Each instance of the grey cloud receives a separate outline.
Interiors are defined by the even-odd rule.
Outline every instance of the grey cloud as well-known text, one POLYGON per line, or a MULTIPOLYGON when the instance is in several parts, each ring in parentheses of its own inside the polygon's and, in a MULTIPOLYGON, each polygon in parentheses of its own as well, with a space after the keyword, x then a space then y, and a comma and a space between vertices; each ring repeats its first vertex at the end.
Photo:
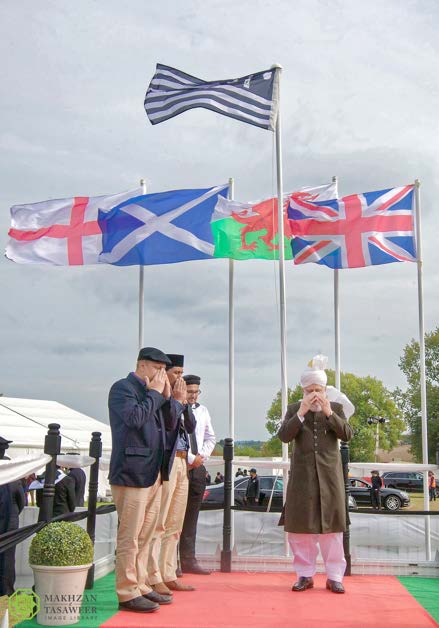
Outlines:
MULTIPOLYGON (((149 191, 213 185, 235 176, 236 199, 253 200, 276 194, 272 134, 202 110, 192 111, 152 128, 143 111, 143 96, 157 62, 167 63, 207 80, 240 76, 280 61, 284 66, 282 81, 284 190, 326 182, 338 174, 340 194, 380 189, 422 179, 426 327, 431 329, 438 322, 438 225, 435 207, 439 192, 437 175, 439 139, 436 133, 439 90, 434 80, 438 69, 437 4, 421 2, 356 3, 312 1, 179 2, 166 0, 157 5, 136 0, 125 6, 114 0, 99 4, 79 0, 71 5, 48 1, 36 11, 29 0, 19 3, 6 0, 1 27, 0 52, 7 61, 2 76, 1 186, 0 249, 6 244, 11 204, 79 195, 114 193, 137 186, 140 178, 147 177, 149 191), (22 34, 17 45, 16 24, 22 34)), ((4 305, 0 314, 0 340, 2 348, 2 392, 21 396, 53 398, 105 420, 108 387, 133 367, 137 349, 137 268, 55 268, 18 266, 3 259, 0 263, 4 305)), ((227 434, 228 294, 228 262, 219 260, 145 268, 145 343, 186 353, 187 368, 203 375, 203 398, 213 414, 219 437, 227 434)), ((386 267, 340 272, 342 368, 362 375, 374 373, 389 386, 405 383, 397 365, 404 343, 417 336, 416 265, 394 264, 386 267)), ((264 438, 264 416, 280 384, 277 266, 263 262, 235 263, 237 436, 264 438)), ((317 350, 326 352, 334 364, 332 272, 324 267, 287 267, 288 376, 294 386, 304 365, 317 350)))

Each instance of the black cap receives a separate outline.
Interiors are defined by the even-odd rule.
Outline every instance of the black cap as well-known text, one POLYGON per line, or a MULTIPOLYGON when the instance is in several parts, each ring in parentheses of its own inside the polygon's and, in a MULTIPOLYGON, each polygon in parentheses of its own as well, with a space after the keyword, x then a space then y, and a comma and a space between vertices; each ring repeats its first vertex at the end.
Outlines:
POLYGON ((12 440, 8 440, 0 436, 0 449, 6 450, 5 449, 9 448, 9 444, 13 442, 12 440))
POLYGON ((167 367, 171 366, 171 362, 167 355, 158 349, 151 347, 146 347, 139 350, 138 360, 147 360, 162 363, 167 367))
POLYGON ((200 385, 201 379, 199 376, 191 374, 187 375, 186 374, 183 378, 187 385, 191 385, 195 384, 200 385))
POLYGON ((251 473, 257 473, 256 469, 254 468, 252 468, 248 471, 251 473))
POLYGON ((167 357, 171 364, 170 364, 168 368, 177 367, 183 367, 184 365, 184 355, 178 354, 167 354, 167 357))

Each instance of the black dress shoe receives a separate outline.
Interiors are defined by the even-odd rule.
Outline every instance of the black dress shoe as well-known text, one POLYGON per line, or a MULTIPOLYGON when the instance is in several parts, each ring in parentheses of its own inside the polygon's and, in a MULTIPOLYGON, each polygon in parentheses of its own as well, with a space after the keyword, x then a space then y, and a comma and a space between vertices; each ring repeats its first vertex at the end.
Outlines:
POLYGON ((119 609, 122 610, 134 612, 143 613, 153 612, 159 609, 159 604, 147 599, 143 595, 125 602, 119 602, 119 609))
POLYGON ((192 561, 183 562, 182 560, 181 567, 183 573, 189 573, 203 575, 210 575, 211 571, 203 568, 196 560, 190 560, 192 561))
POLYGON ((328 579, 326 582, 326 588, 334 593, 343 594, 345 593, 345 590, 341 582, 340 582, 333 580, 328 579))
POLYGON ((314 584, 313 578, 311 577, 300 577, 298 581, 292 586, 292 590, 295 591, 302 591, 313 588, 314 584))
POLYGON ((153 590, 149 593, 142 596, 143 598, 152 602, 158 603, 160 605, 164 605, 172 603, 172 597, 173 596, 160 594, 153 590))

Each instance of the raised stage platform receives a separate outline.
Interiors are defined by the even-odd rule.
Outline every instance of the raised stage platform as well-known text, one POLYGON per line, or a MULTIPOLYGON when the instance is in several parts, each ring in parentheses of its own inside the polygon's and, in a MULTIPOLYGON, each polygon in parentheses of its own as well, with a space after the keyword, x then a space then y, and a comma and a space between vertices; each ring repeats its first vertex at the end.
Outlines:
MULTIPOLYGON (((295 574, 234 572, 229 574, 216 572, 209 576, 184 575, 184 581, 196 586, 196 592, 175 592, 172 605, 162 606, 158 612, 143 615, 118 611, 114 587, 114 574, 110 574, 96 582, 94 590, 85 593, 93 596, 95 611, 91 612, 92 604, 88 603, 88 611, 77 626, 84 628, 140 628, 144 626, 155 628, 211 628, 221 627, 234 628, 318 628, 425 628, 439 625, 439 579, 384 576, 352 576, 345 579, 346 595, 333 594, 325 588, 325 575, 316 575, 315 588, 302 593, 295 593, 290 590, 295 574)), ((38 625, 33 621, 19 624, 19 628, 26 628, 38 625)))

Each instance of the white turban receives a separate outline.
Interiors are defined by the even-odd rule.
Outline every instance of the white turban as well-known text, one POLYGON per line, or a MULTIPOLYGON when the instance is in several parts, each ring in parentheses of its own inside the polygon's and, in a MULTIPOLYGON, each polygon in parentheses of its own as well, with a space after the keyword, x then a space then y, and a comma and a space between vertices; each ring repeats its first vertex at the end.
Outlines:
POLYGON ((327 382, 327 376, 325 370, 311 369, 311 368, 304 371, 301 376, 300 383, 303 388, 305 388, 313 384, 322 386, 326 386, 327 382))
POLYGON ((327 386, 326 391, 326 395, 330 402, 334 402, 342 404, 343 409, 346 419, 349 419, 354 413, 355 407, 346 395, 333 386, 327 386))
POLYGON ((327 376, 325 370, 327 366, 328 362, 328 358, 325 356, 319 354, 312 359, 311 364, 302 374, 300 379, 300 383, 303 388, 307 387, 314 384, 322 386, 326 386, 327 382, 327 376))
POLYGON ((346 395, 333 386, 327 386, 327 376, 325 370, 328 364, 328 357, 319 354, 313 357, 309 367, 302 373, 300 380, 300 385, 304 388, 314 384, 322 386, 326 386, 326 395, 330 402, 336 402, 341 404, 345 415, 348 420, 351 417, 355 411, 355 407, 346 395))

